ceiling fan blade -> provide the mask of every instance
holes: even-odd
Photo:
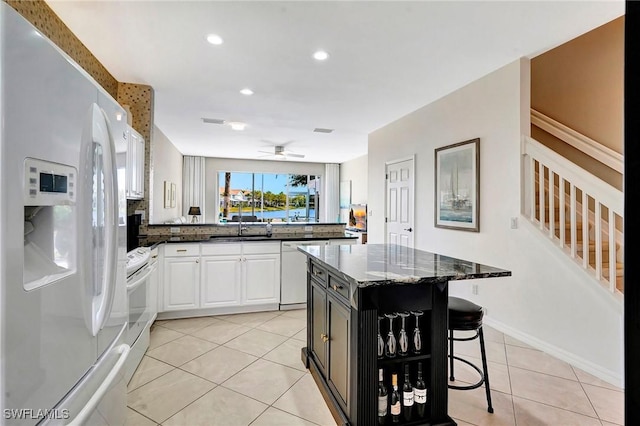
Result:
[[[260,150],[257,152],[261,153],[270,154],[270,155],[274,155],[275,154],[271,151],[264,151]]]
[[[306,156],[302,154],[290,153],[292,152],[288,152],[284,154],[286,155],[285,156],[297,158],[303,158]]]

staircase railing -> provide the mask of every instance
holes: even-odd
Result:
[[[524,196],[523,214],[539,227],[547,236],[606,287],[610,292],[621,295],[624,291],[623,276],[623,248],[624,202],[623,193],[530,137],[524,136],[522,141]]]

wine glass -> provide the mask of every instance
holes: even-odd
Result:
[[[413,350],[415,354],[420,354],[422,348],[422,344],[421,333],[419,327],[419,317],[423,315],[423,311],[410,311],[415,317],[415,327],[413,333]]]
[[[389,331],[386,342],[385,347],[385,353],[386,357],[391,358],[395,358],[396,354],[396,339],[393,333],[393,320],[398,317],[396,313],[390,313],[385,315],[389,320]]]
[[[378,321],[378,325],[377,344],[377,353],[378,359],[380,359],[384,358],[385,344],[383,337],[381,335],[381,320],[384,319],[384,316],[379,316],[377,317]]]
[[[409,342],[407,334],[405,328],[405,319],[410,316],[409,312],[401,312],[397,315],[401,317],[401,327],[398,340],[399,349],[398,353],[400,356],[404,356],[408,355],[409,349]]]

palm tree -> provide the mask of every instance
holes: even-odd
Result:
[[[231,173],[229,172],[225,172],[225,183],[223,195],[223,217],[227,217],[229,212],[230,196]]]

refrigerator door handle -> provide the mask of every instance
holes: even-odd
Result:
[[[92,414],[113,383],[118,377],[124,366],[129,354],[131,347],[126,344],[122,344],[115,349],[119,354],[118,360],[93,395],[72,421],[67,424],[70,426],[80,426],[84,424]]]
[[[115,293],[116,282],[115,278],[117,263],[117,231],[118,207],[116,201],[118,197],[118,188],[115,179],[117,175],[115,160],[115,150],[114,143],[107,117],[97,104],[92,104],[92,113],[91,138],[94,143],[101,145],[105,157],[104,175],[105,190],[104,194],[105,202],[104,210],[105,214],[105,266],[101,287],[96,296],[101,295],[97,307],[94,311],[92,329],[94,337],[103,328],[110,315]]]

